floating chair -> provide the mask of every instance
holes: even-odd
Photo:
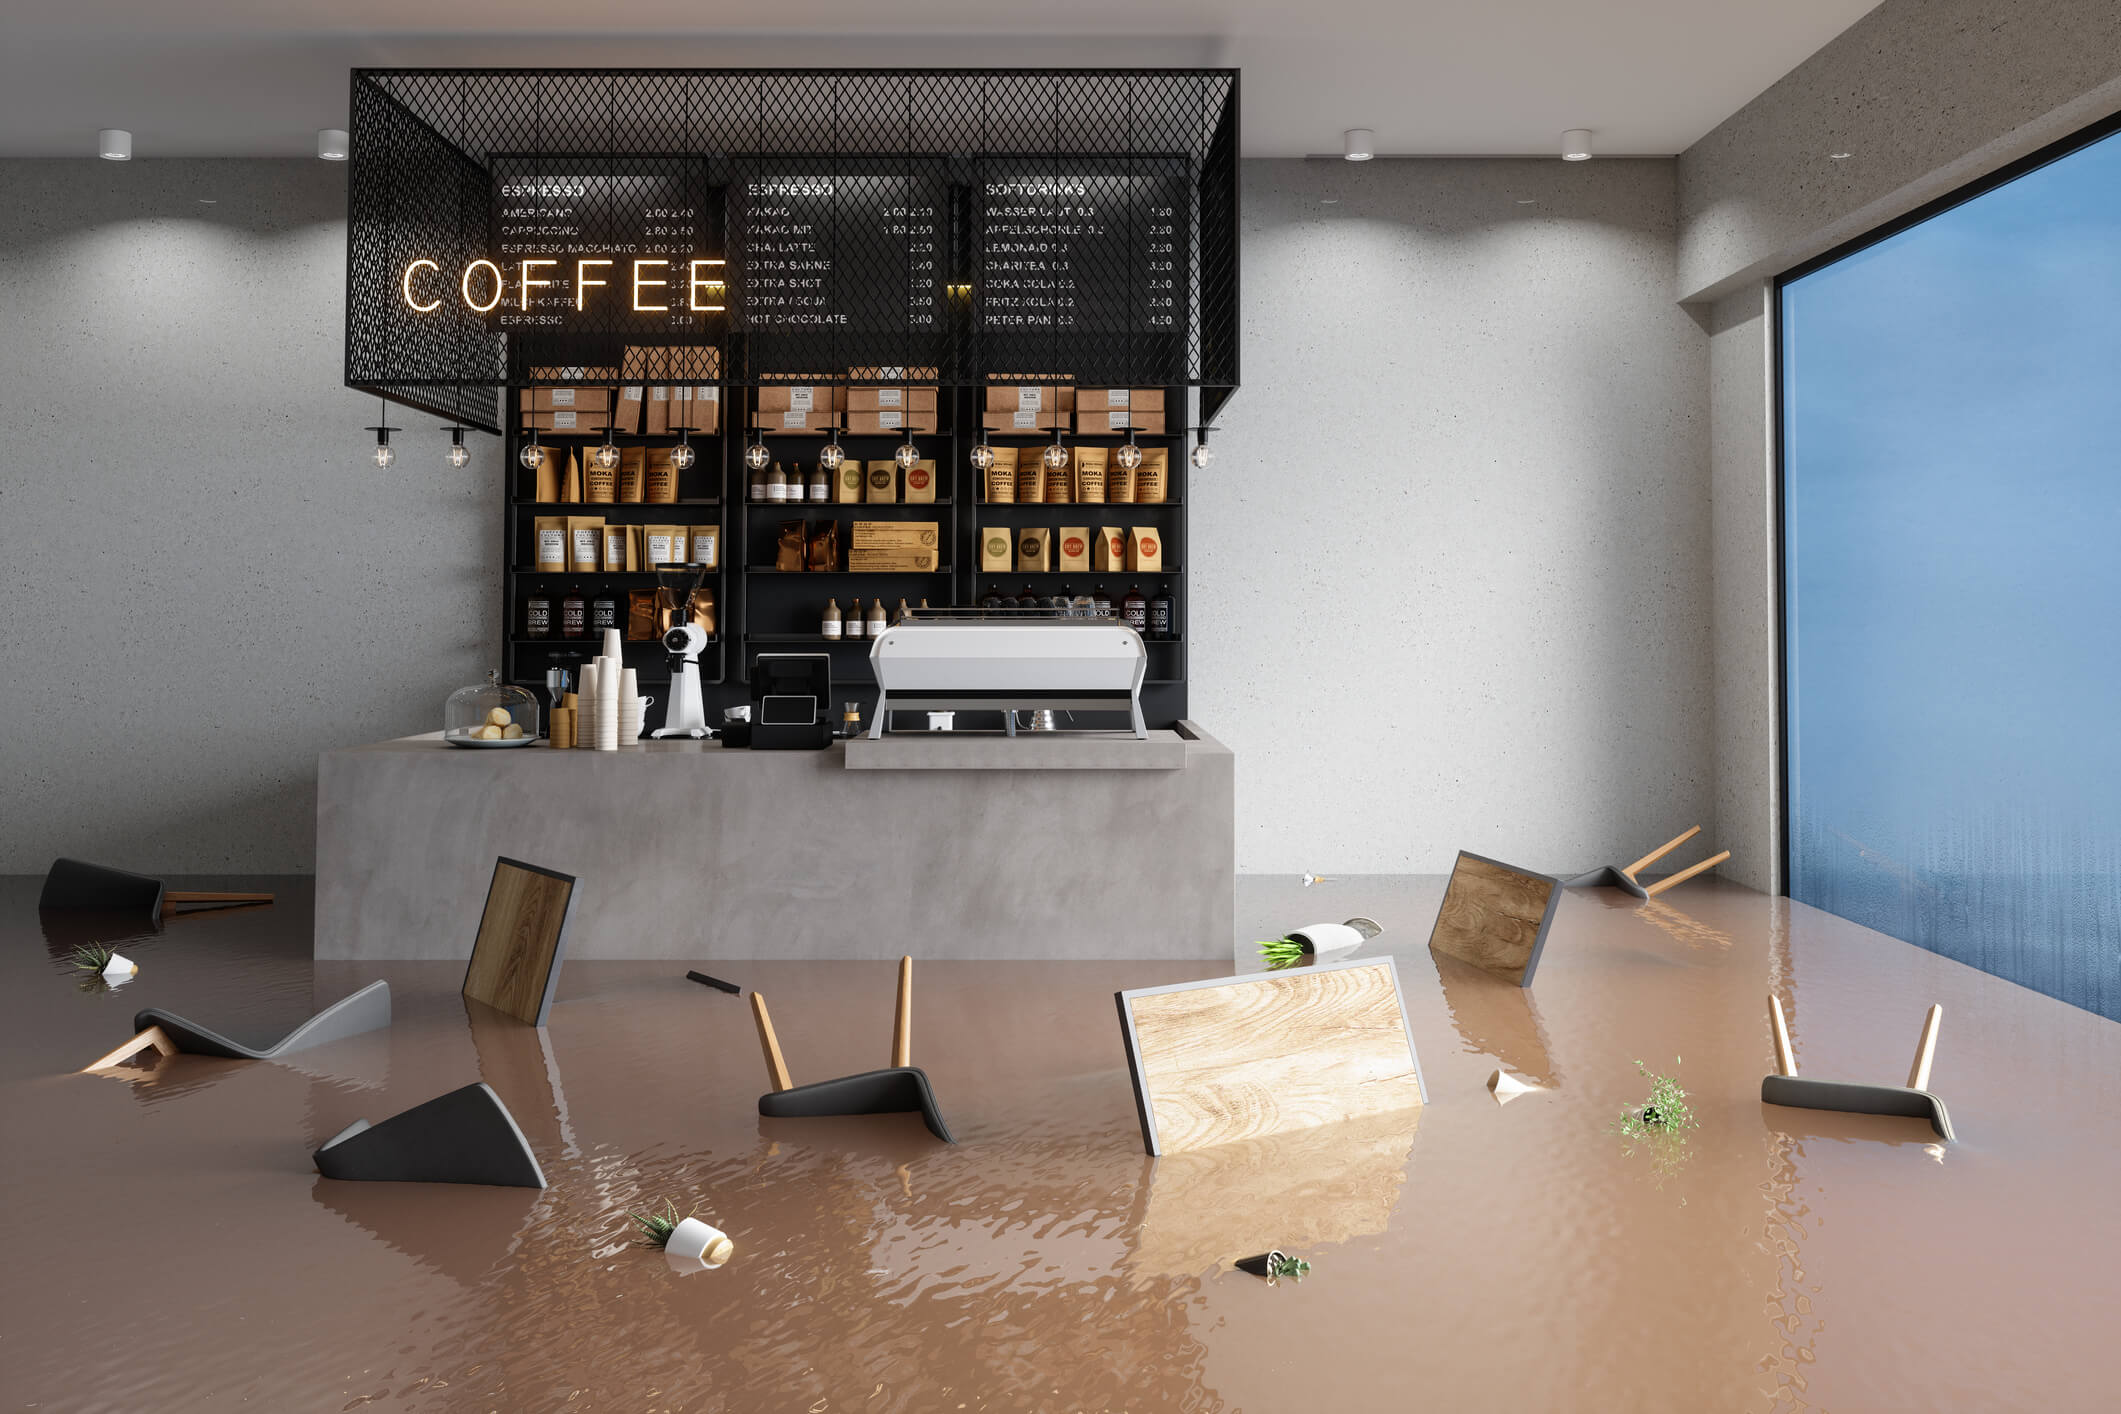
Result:
[[[1605,886],[1618,888],[1640,899],[1650,899],[1715,867],[1731,858],[1731,851],[1724,850],[1711,857],[1645,886],[1636,879],[1639,873],[1700,832],[1701,826],[1692,827],[1628,866],[1605,866],[1567,880],[1567,887],[1594,887]]]
[[[1770,994],[1769,1003],[1779,1073],[1762,1078],[1761,1102],[1785,1106],[1842,1112],[1927,1119],[1937,1135],[1947,1142],[1955,1142],[1946,1106],[1940,1097],[1928,1092],[1930,1071],[1941,1018],[1941,1005],[1931,1005],[1924,1024],[1906,1087],[1804,1079],[1798,1077],[1784,1014],[1778,998]]]
[[[388,982],[379,979],[311,1017],[277,1042],[263,1048],[249,1047],[216,1031],[154,1007],[142,1011],[133,1018],[137,1033],[131,1040],[82,1069],[86,1071],[108,1070],[151,1046],[164,1055],[182,1052],[236,1059],[272,1059],[388,1026],[392,1017]]]
[[[956,1143],[941,1115],[925,1073],[910,1063],[912,958],[905,955],[900,962],[890,1067],[800,1086],[793,1086],[763,996],[754,989],[750,1000],[773,1090],[759,1097],[758,1112],[765,1117],[810,1118],[919,1112],[928,1130],[944,1143]]]
[[[547,1186],[542,1170],[517,1124],[495,1092],[483,1083],[471,1084],[416,1106],[376,1125],[359,1119],[324,1144],[312,1156],[323,1177],[342,1180],[450,1183],[539,1188]]]
[[[39,900],[39,911],[94,912],[113,914],[142,914],[157,920],[167,916],[171,904],[270,904],[275,897],[272,893],[168,891],[159,879],[69,859],[56,859],[47,874]]]

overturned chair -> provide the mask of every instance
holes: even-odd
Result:
[[[157,1008],[142,1009],[133,1019],[137,1034],[129,1041],[82,1069],[86,1072],[112,1069],[150,1046],[165,1055],[181,1052],[235,1059],[267,1060],[316,1047],[389,1026],[392,1017],[388,983],[380,979],[315,1014],[268,1047],[252,1047],[209,1028]]]
[[[61,857],[48,870],[39,899],[39,911],[87,912],[144,915],[156,921],[168,916],[172,904],[200,904],[213,906],[203,912],[241,905],[270,904],[275,899],[272,893],[196,891],[169,891],[159,879]]]
[[[800,1086],[793,1085],[763,996],[754,990],[750,1000],[773,1090],[759,1097],[758,1112],[765,1117],[809,1118],[918,1112],[930,1133],[947,1144],[956,1143],[941,1115],[925,1073],[910,1063],[911,995],[912,958],[906,955],[900,961],[895,1012],[891,1067]]]
[[[1727,849],[1646,886],[1636,878],[1641,872],[1699,833],[1699,825],[1690,828],[1626,867],[1608,865],[1568,879],[1566,887],[1616,887],[1641,900],[1651,899],[1727,861],[1732,855]]]
[[[1927,1090],[1942,1011],[1941,1005],[1931,1005],[1925,1020],[1906,1087],[1901,1087],[1799,1078],[1780,999],[1770,994],[1770,1015],[1779,1073],[1762,1078],[1761,1102],[1808,1109],[1927,1119],[1935,1133],[1948,1143],[1956,1142],[1944,1101]]]
[[[484,1083],[474,1083],[432,1099],[379,1123],[357,1120],[314,1152],[313,1158],[320,1175],[337,1180],[453,1183],[545,1189],[546,1178],[522,1132],[495,1092]]]

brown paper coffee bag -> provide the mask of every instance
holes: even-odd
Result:
[[[1058,569],[1062,571],[1088,571],[1091,567],[1091,549],[1090,532],[1087,527],[1062,527],[1057,531],[1058,551]]]
[[[623,449],[618,479],[618,501],[622,503],[642,503],[644,499],[646,448],[636,446]]]
[[[1162,571],[1162,547],[1161,530],[1152,526],[1135,526],[1129,532],[1127,547],[1127,568],[1128,572]]]
[[[670,448],[647,448],[645,471],[645,499],[648,503],[673,504],[678,500],[678,472],[671,460]]]
[[[1143,448],[1142,461],[1135,475],[1133,502],[1137,504],[1155,504],[1167,500],[1169,461],[1169,450],[1164,448]]]
[[[1007,572],[1013,568],[1014,538],[1008,526],[994,525],[981,530],[981,570],[987,572]]]
[[[602,569],[607,572],[632,572],[632,536],[627,525],[606,523],[602,532]]]
[[[603,517],[569,516],[566,520],[569,537],[569,568],[573,573],[595,573],[601,568]]]
[[[1017,572],[1043,572],[1051,570],[1052,530],[1045,527],[1031,527],[1016,531],[1017,557]]]
[[[565,573],[571,565],[567,519],[563,516],[541,516],[534,518],[534,565],[539,573]]]
[[[993,461],[985,473],[985,501],[991,504],[1012,504],[1016,501],[1015,490],[1019,449],[1012,447],[991,447]]]
[[[1109,448],[1084,446],[1076,448],[1074,453],[1075,487],[1075,500],[1087,504],[1102,504],[1106,501]]]
[[[594,504],[611,504],[616,501],[619,466],[615,464],[608,467],[602,464],[601,448],[584,453],[583,477],[586,502]],[[619,460],[623,463],[623,452]]]
[[[1125,568],[1128,538],[1125,528],[1116,526],[1098,527],[1093,543],[1093,570],[1123,572]]]

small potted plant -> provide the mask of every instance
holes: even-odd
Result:
[[[722,1266],[733,1254],[733,1242],[720,1230],[689,1215],[680,1216],[671,1200],[666,1199],[660,1210],[652,1208],[646,1213],[628,1213],[641,1233],[644,1245],[660,1249],[673,1258],[698,1260],[710,1268]]]
[[[1350,954],[1383,931],[1381,925],[1366,917],[1356,917],[1339,924],[1327,923],[1308,925],[1279,939],[1259,941],[1257,945],[1268,970],[1280,970],[1300,965],[1307,956],[1324,962]]]

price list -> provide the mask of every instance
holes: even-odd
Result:
[[[736,297],[745,326],[755,330],[842,329],[874,334],[935,331],[941,320],[944,189],[940,180],[919,174],[866,175],[761,176],[743,183],[731,230]]]
[[[510,171],[497,163],[493,218],[503,297],[490,316],[500,328],[678,330],[697,323],[692,261],[707,254],[700,189],[685,171],[567,174]]]
[[[1158,175],[1090,173],[995,178],[986,182],[980,207],[980,318],[990,331],[1174,332],[1178,327],[1178,293],[1184,286],[1183,187]]]

